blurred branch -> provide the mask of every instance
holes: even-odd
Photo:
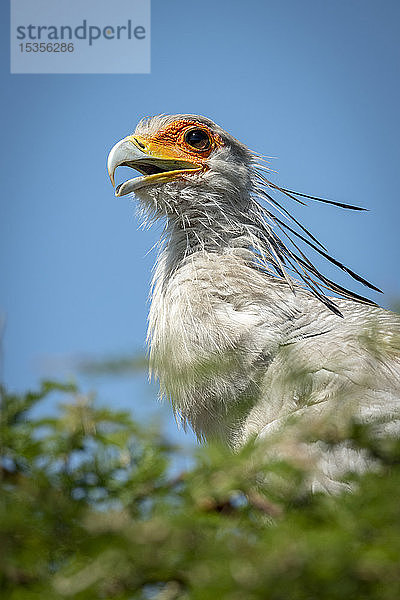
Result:
[[[148,361],[144,354],[138,354],[131,356],[127,356],[125,355],[113,358],[99,359],[88,358],[79,360],[77,366],[82,373],[93,376],[106,375],[112,375],[117,376],[135,374],[147,370],[148,366]]]
[[[84,600],[186,600],[202,598],[209,600],[249,598],[256,600],[291,598],[298,600],[314,598],[351,598],[357,600],[389,600],[400,597],[400,510],[398,500],[400,481],[400,445],[397,439],[373,437],[373,428],[357,424],[349,428],[349,444],[374,456],[375,466],[371,472],[353,475],[354,493],[311,494],[304,485],[311,466],[306,462],[277,459],[263,446],[250,444],[234,455],[227,448],[211,445],[198,450],[189,470],[171,478],[171,466],[178,450],[154,430],[145,430],[126,413],[98,406],[93,398],[80,394],[73,385],[46,381],[38,390],[16,395],[2,388],[2,411],[0,423],[0,547],[0,592],[3,600],[46,598]],[[51,392],[61,402],[58,416],[33,418],[31,409]],[[344,441],[328,435],[327,443],[331,447]]]

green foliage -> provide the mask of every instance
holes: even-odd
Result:
[[[400,445],[395,439],[373,439],[368,428],[354,426],[350,434],[353,446],[363,448],[377,461],[374,471],[354,478],[354,492],[337,495],[309,494],[301,483],[307,478],[307,468],[263,456],[251,443],[236,455],[221,447],[199,448],[190,471],[174,476],[177,450],[156,431],[141,428],[128,414],[104,409],[72,387],[45,381],[38,392],[18,396],[2,390],[1,436],[0,579],[1,598],[13,600],[48,599],[121,599],[265,600],[362,599],[393,600],[400,597],[400,504],[397,497],[400,486]],[[48,394],[64,395],[66,400],[55,418],[36,417],[33,408]]]

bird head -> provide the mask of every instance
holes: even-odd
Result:
[[[201,203],[204,196],[225,197],[243,202],[251,187],[251,167],[254,156],[246,147],[220,127],[205,117],[194,115],[162,115],[144,119],[138,123],[134,133],[119,141],[112,149],[108,158],[108,170],[111,181],[115,186],[115,172],[118,166],[127,166],[138,171],[140,175],[126,181],[116,187],[115,196],[122,196],[132,193],[144,204],[147,209],[165,215],[172,213],[181,213]]]
[[[301,204],[305,198],[354,210],[364,210],[359,207],[292,191],[278,186],[265,177],[263,171],[270,171],[260,161],[260,157],[208,118],[196,115],[181,114],[149,117],[140,121],[134,132],[117,143],[108,156],[108,173],[115,186],[115,171],[120,166],[126,166],[138,171],[139,175],[117,186],[115,191],[116,197],[134,193],[140,202],[147,218],[167,217],[168,227],[166,231],[184,233],[184,254],[206,248],[228,247],[248,250],[256,267],[275,274],[294,290],[289,270],[293,272],[313,294],[337,314],[341,314],[331,298],[327,297],[321,286],[343,297],[370,304],[370,300],[345,288],[324,276],[300,249],[298,243],[304,243],[337,267],[370,289],[381,290],[328,254],[325,247],[271,194],[278,193]],[[268,209],[261,205],[258,200],[267,201]]]

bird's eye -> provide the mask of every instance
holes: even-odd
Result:
[[[210,139],[208,135],[204,130],[200,129],[190,129],[185,135],[185,140],[187,144],[198,150],[205,150],[209,149],[211,144]]]

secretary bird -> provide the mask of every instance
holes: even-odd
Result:
[[[352,418],[368,423],[378,418],[384,431],[398,430],[400,401],[400,318],[322,275],[298,244],[305,244],[368,288],[378,289],[328,254],[323,245],[275,198],[278,193],[301,203],[303,197],[355,210],[360,208],[300,194],[272,184],[259,156],[206,117],[182,114],[157,116],[140,120],[134,133],[116,144],[109,153],[108,170],[112,183],[117,166],[128,166],[143,174],[116,186],[116,197],[134,193],[147,223],[162,218],[165,223],[154,273],[148,332],[151,373],[160,380],[161,395],[170,399],[177,418],[190,425],[199,439],[218,439],[236,449],[253,436],[270,437],[294,416],[318,431],[325,424],[339,429]],[[336,480],[350,469],[363,470],[366,465],[363,455],[345,444],[329,449],[317,442],[309,445],[298,442],[293,453],[312,455],[319,470],[312,483],[314,488],[334,489]],[[327,295],[324,290],[335,293],[338,297]]]

